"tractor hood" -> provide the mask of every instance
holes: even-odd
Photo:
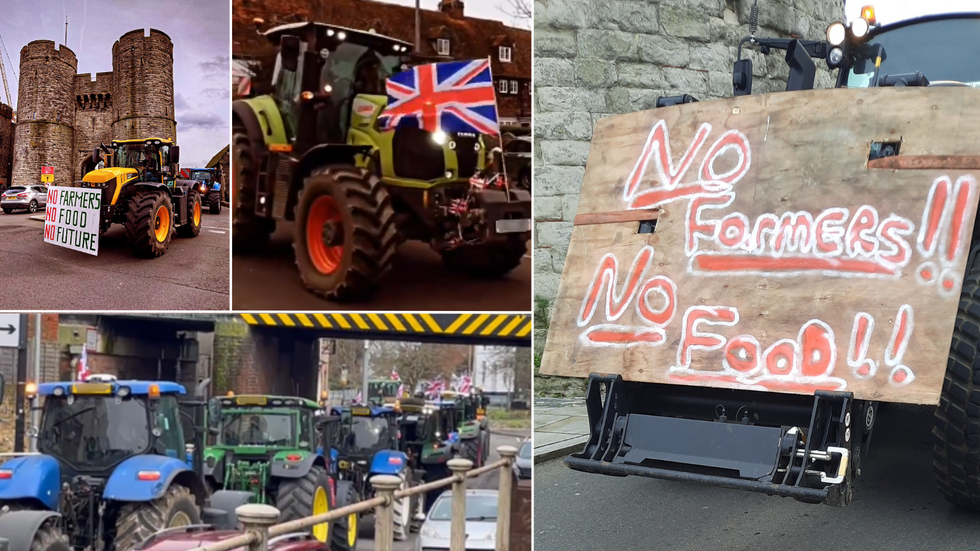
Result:
[[[135,169],[129,168],[114,167],[95,170],[88,173],[83,177],[83,182],[98,183],[105,183],[121,175],[130,175],[135,176],[139,173]]]

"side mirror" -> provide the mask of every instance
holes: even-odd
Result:
[[[170,162],[175,164],[179,163],[179,146],[173,145],[170,149]]]
[[[96,165],[100,162],[100,149],[101,148],[97,147],[93,150],[91,158],[92,159],[92,163]]]
[[[747,58],[738,60],[734,63],[733,74],[733,96],[739,96],[750,95],[752,87],[752,60]]]
[[[208,418],[208,429],[217,429],[220,425],[222,414],[222,406],[219,398],[211,398],[208,402],[207,408]]]
[[[298,68],[298,64],[300,45],[300,37],[293,35],[283,35],[280,40],[280,55],[282,68],[288,71],[296,72]]]

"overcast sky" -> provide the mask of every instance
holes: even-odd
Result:
[[[876,19],[879,24],[889,24],[899,21],[930,14],[964,12],[980,12],[980,2],[974,0],[845,0],[845,7],[846,20],[850,21],[859,16],[861,8],[866,5],[872,5],[875,10]]]
[[[215,154],[229,143],[230,85],[229,61],[230,41],[230,0],[19,0],[5,2],[0,19],[0,36],[5,47],[3,54],[4,69],[16,104],[20,51],[29,41],[45,39],[64,44],[66,13],[69,20],[67,45],[78,57],[78,74],[112,71],[112,44],[130,30],[155,28],[167,33],[174,43],[175,108],[182,167],[203,166]],[[0,101],[6,102],[5,94]]]
[[[493,19],[502,21],[506,24],[520,28],[531,29],[530,20],[512,17],[511,0],[464,0],[464,15],[487,19]],[[438,9],[439,0],[420,0],[420,8],[434,10]],[[383,2],[405,5],[414,7],[416,0],[377,0]],[[526,0],[526,5],[531,5],[531,0]]]

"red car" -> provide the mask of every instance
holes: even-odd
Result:
[[[134,548],[134,551],[185,551],[241,535],[242,531],[226,530],[220,530],[210,525],[190,525],[163,530]],[[270,538],[268,546],[269,551],[330,551],[329,544],[320,542],[312,537],[310,533],[294,533]]]

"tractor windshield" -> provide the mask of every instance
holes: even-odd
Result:
[[[142,181],[162,182],[165,174],[171,172],[168,163],[170,146],[166,144],[158,145],[148,145],[136,143],[134,144],[121,144],[117,146],[113,156],[113,166],[117,167],[137,169]]]
[[[66,398],[49,397],[45,401],[39,443],[40,452],[62,459],[79,470],[104,470],[131,456],[145,453],[150,447],[149,419],[145,402],[135,397],[73,396]]]
[[[390,432],[388,419],[376,417],[362,417],[354,416],[352,420],[351,430],[349,440],[349,447],[352,452],[369,451],[388,448],[392,437]]]
[[[875,65],[880,51],[881,59],[879,81],[883,75],[894,75],[921,72],[933,84],[944,81],[980,87],[980,57],[975,55],[980,46],[980,18],[961,18],[957,19],[942,19],[910,24],[879,33],[858,48],[846,81],[846,87],[871,87],[875,74]]]
[[[295,446],[294,435],[295,416],[284,413],[227,412],[223,416],[223,426],[221,433],[219,445],[232,446]]]
[[[212,176],[211,172],[207,171],[192,171],[189,179],[193,180],[208,181],[212,181]]]

